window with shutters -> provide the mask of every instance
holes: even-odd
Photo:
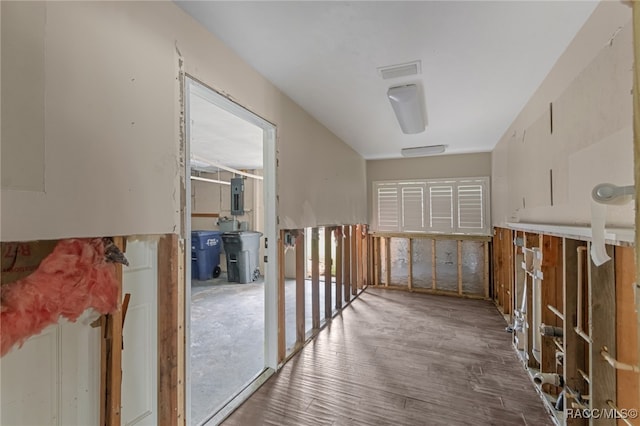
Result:
[[[414,232],[460,234],[473,234],[490,235],[491,225],[489,218],[489,177],[473,178],[440,179],[374,182],[374,211],[376,212],[373,227],[379,231],[400,232]]]

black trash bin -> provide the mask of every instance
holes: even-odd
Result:
[[[260,239],[262,233],[254,231],[233,231],[222,234],[227,265],[227,278],[229,282],[249,283],[258,279],[260,275],[259,264],[259,253]]]
[[[221,271],[219,266],[220,260],[220,254],[222,242],[221,238],[222,232],[218,231],[192,231],[191,237],[192,239],[192,278],[203,281],[218,277]]]

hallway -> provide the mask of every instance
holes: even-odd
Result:
[[[311,342],[275,376],[268,381],[223,424],[228,425],[427,425],[553,424],[513,350],[508,334],[504,332],[505,322],[491,302],[392,291],[369,288]]]

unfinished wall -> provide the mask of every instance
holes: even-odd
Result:
[[[514,221],[544,223],[586,225],[590,223],[591,190],[598,183],[609,182],[619,185],[633,185],[632,95],[633,59],[631,15],[631,8],[619,2],[602,2],[555,65],[542,84],[503,136],[492,153],[492,214],[494,226]],[[608,208],[608,225],[634,226],[634,206],[630,203],[624,206]]]
[[[367,194],[371,211],[373,198],[372,192],[373,182],[387,180],[422,179],[452,178],[461,177],[482,177],[491,175],[491,153],[476,153],[414,158],[379,160],[370,160],[366,161],[367,183]],[[369,223],[373,222],[371,213]]]
[[[358,223],[366,221],[365,163],[362,158],[246,64],[172,2],[53,2],[29,4],[34,10],[26,14],[16,13],[21,5],[1,2],[2,21],[13,23],[35,37],[22,43],[21,54],[37,59],[19,75],[43,75],[44,84],[32,86],[33,96],[25,97],[23,92],[2,90],[2,105],[26,103],[25,110],[44,111],[42,138],[37,133],[25,138],[15,133],[2,133],[2,155],[4,164],[8,158],[26,166],[2,169],[1,240],[24,240],[110,234],[160,234],[180,231],[180,176],[184,173],[180,158],[180,105],[179,64],[180,58],[187,73],[231,98],[277,126],[279,214],[281,227],[298,228],[320,224]],[[31,127],[31,116],[17,112],[13,117],[17,129]],[[2,61],[5,68],[11,66],[10,49],[2,48]],[[2,25],[2,47],[6,45],[9,36]],[[23,81],[7,81],[3,72],[3,87]],[[44,153],[44,163],[30,153]],[[37,178],[38,171],[43,171],[43,179]]]

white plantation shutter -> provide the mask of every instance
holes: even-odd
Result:
[[[378,229],[385,231],[395,231],[399,230],[399,219],[398,196],[398,190],[397,185],[389,186],[377,186],[377,207]]]
[[[423,184],[417,186],[413,185],[402,186],[402,229],[409,232],[414,231],[424,231],[425,225],[424,202],[424,194],[425,186]]]
[[[422,179],[399,181],[384,181],[374,182],[374,216],[377,221],[373,229],[389,232],[420,232],[491,235],[489,177],[473,178]]]
[[[446,185],[438,184],[429,186],[430,216],[430,225],[431,231],[440,232],[449,232],[453,230],[454,221],[453,218],[453,185]]]
[[[483,201],[483,185],[464,185],[460,184],[457,188],[458,214],[458,227],[460,231],[469,230],[481,230],[484,228]]]

